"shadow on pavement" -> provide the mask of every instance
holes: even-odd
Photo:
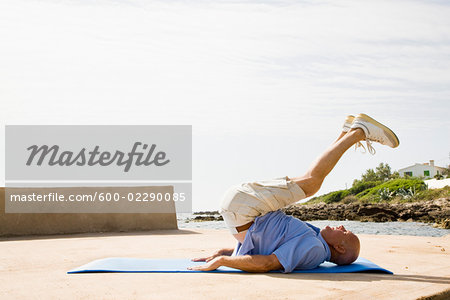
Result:
[[[299,273],[289,274],[278,274],[270,273],[265,275],[270,277],[274,277],[283,279],[311,280],[336,281],[359,281],[368,282],[385,280],[396,281],[425,282],[429,283],[444,284],[450,285],[450,278],[441,276],[418,275],[414,275],[394,274],[395,275],[386,274],[363,272],[359,272],[355,273],[337,273],[315,274],[303,274]]]
[[[11,241],[30,240],[53,239],[67,239],[74,238],[97,237],[122,236],[143,236],[166,235],[177,235],[198,234],[202,234],[195,231],[183,229],[174,229],[172,230],[154,230],[144,231],[122,232],[108,232],[86,233],[63,234],[47,235],[36,235],[20,236],[0,237],[0,242]]]

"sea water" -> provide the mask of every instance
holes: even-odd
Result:
[[[335,226],[344,225],[346,229],[358,234],[396,235],[430,236],[436,236],[434,237],[444,236],[450,233],[450,229],[434,228],[430,223],[412,222],[370,222],[348,221],[334,221],[322,220],[320,221],[307,221],[313,225],[322,228],[328,225],[333,227]],[[226,229],[224,221],[193,221],[188,217],[178,217],[178,227],[181,229]]]

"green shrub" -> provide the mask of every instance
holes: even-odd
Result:
[[[349,204],[354,202],[358,202],[358,198],[355,196],[353,195],[349,195],[345,197],[340,201],[345,204]]]
[[[415,179],[394,179],[396,180],[391,180],[371,188],[363,191],[356,195],[359,198],[364,198],[380,194],[379,190],[387,189],[391,192],[396,194],[399,189],[407,190],[413,187],[417,191],[423,190],[426,188],[425,184],[423,180]]]
[[[445,178],[443,175],[438,173],[439,174],[437,174],[433,177],[438,180],[441,180]]]
[[[389,190],[389,188],[383,188],[378,191],[379,197],[381,201],[388,201],[392,199],[395,193],[395,192]]]
[[[426,186],[423,181],[417,178],[408,179],[400,178],[385,182],[377,181],[363,182],[359,181],[355,181],[353,187],[347,190],[341,190],[333,192],[313,198],[304,204],[321,203],[319,202],[332,203],[339,202],[346,203],[350,203],[358,201],[362,203],[371,203],[383,201],[408,202],[420,200],[429,200],[446,197],[450,197],[450,187],[448,186],[441,189],[436,189],[426,190]]]
[[[397,191],[396,195],[403,200],[409,201],[414,200],[416,199],[417,193],[415,186],[414,186],[407,189],[401,188],[397,190]]]
[[[361,181],[357,181],[359,182],[355,182],[355,184],[348,190],[350,194],[355,195],[356,195],[367,189],[374,187],[382,183],[382,181],[369,181],[365,182]]]
[[[423,190],[418,192],[415,198],[418,200],[428,200],[441,198],[450,197],[450,187],[448,186],[443,187],[445,188],[437,189],[433,189]]]
[[[349,195],[349,191],[347,190],[339,190],[341,191],[336,191],[323,196],[323,202],[327,203],[327,204],[341,201],[344,198],[348,195]]]

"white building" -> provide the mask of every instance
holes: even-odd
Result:
[[[428,189],[438,189],[443,188],[446,186],[450,186],[450,178],[446,178],[446,179],[439,180],[435,179],[426,180],[424,181],[427,186]]]
[[[438,174],[442,174],[445,170],[445,168],[436,166],[434,164],[434,160],[430,160],[430,162],[428,163],[422,163],[424,164],[417,163],[414,165],[404,168],[398,170],[400,176],[404,177],[411,176],[415,177],[434,178],[434,176]]]

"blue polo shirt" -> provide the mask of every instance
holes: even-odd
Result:
[[[295,269],[312,269],[318,266],[325,261],[329,261],[331,255],[329,247],[323,238],[320,233],[320,229],[310,224],[288,215],[278,210],[256,218],[253,225],[249,229],[245,237],[243,244],[238,243],[233,253],[234,256],[243,255],[268,255],[275,254],[283,267],[286,274]]]

